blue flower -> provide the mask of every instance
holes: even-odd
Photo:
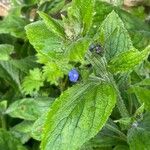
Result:
[[[79,78],[79,74],[76,69],[73,69],[69,72],[68,77],[69,75],[69,80],[72,82],[77,82],[78,78]]]

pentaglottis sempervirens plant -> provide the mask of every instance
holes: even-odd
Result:
[[[22,7],[18,5],[17,9],[12,10],[17,14],[18,22],[21,27],[14,31],[14,26],[8,30],[11,37],[13,42],[7,43],[7,40],[0,45],[0,78],[1,76],[0,85],[7,83],[0,94],[2,95],[7,88],[8,90],[1,99],[0,104],[0,110],[2,129],[0,131],[0,149],[17,150],[30,150],[34,149],[49,150],[150,150],[150,112],[150,104],[149,100],[150,94],[149,88],[150,84],[149,75],[149,70],[150,66],[148,58],[150,51],[149,33],[150,33],[149,25],[122,9],[122,1],[113,3],[117,6],[98,0],[74,0],[67,2],[63,0],[45,1],[41,1],[37,2],[35,1],[24,3]],[[13,16],[12,11],[10,16],[3,19],[0,28],[0,33],[4,34],[8,34],[7,30],[2,30],[9,17]],[[31,15],[28,10],[38,10],[37,14]],[[18,16],[24,12],[25,14],[24,19]],[[22,53],[17,49],[21,47]],[[12,26],[10,22],[7,26]],[[19,44],[23,42],[23,47]],[[12,97],[12,93],[17,93]],[[9,138],[9,144],[6,143]],[[14,4],[18,4],[15,0]]]

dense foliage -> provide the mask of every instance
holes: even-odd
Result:
[[[21,1],[15,0],[11,0],[12,5],[8,16],[1,18],[0,25],[0,127],[0,150],[100,150],[150,150],[150,144],[150,66],[149,57],[150,49],[150,26],[148,21],[144,21],[147,16],[144,10],[144,6],[137,6],[128,10],[123,7],[123,1],[116,0],[109,4],[107,0],[74,0],[70,1],[62,0],[27,0]]]

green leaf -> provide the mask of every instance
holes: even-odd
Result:
[[[9,132],[2,129],[0,129],[0,146],[1,150],[26,150],[26,148],[22,146],[22,144],[17,140],[19,139],[17,139]]]
[[[150,119],[150,113],[146,113],[143,115],[143,119],[137,122],[136,123],[136,127],[135,125],[128,131],[127,136],[127,141],[129,145],[130,149],[131,150],[148,150],[150,146],[150,123],[149,125]]]
[[[150,90],[145,88],[140,87],[136,86],[138,87],[133,87],[133,89],[138,99],[141,104],[144,103],[144,106],[146,110],[150,111],[150,100],[149,102],[150,94]]]
[[[143,61],[146,59],[147,59],[148,56],[150,52],[150,46],[148,46],[148,47],[143,50],[144,51],[139,52],[139,51],[135,49],[124,52],[115,57],[109,62],[109,66],[108,66],[111,71],[115,73],[126,72],[132,70]]]
[[[145,78],[147,79],[144,79],[140,82],[139,82],[134,85],[144,86],[149,85],[150,87],[150,78]]]
[[[62,41],[60,37],[53,33],[48,30],[46,26],[43,22],[44,21],[38,21],[34,23],[32,23],[30,24],[25,27],[27,35],[28,38],[30,42],[39,53],[47,54],[52,52],[56,53],[54,52],[62,52]]]
[[[39,6],[39,10],[46,10],[44,11],[48,13],[49,14],[53,14],[51,15],[55,14],[59,13],[59,12],[63,7],[65,4],[65,0],[40,0]]]
[[[75,42],[69,46],[70,47],[66,50],[66,54],[70,61],[78,62],[82,62],[80,63],[84,62],[85,53],[86,53],[89,47],[90,43],[89,39],[85,38],[81,39],[80,39]]]
[[[112,150],[130,150],[128,146],[126,145],[118,145]]]
[[[129,130],[128,135],[128,141],[130,148],[130,150],[148,150],[150,146],[150,130],[149,132],[142,128],[140,128],[136,127],[138,128],[133,128]]]
[[[10,60],[10,63],[14,65],[12,66],[14,66],[20,71],[26,74],[29,73],[29,70],[34,68],[38,66],[36,62],[36,60],[35,56],[30,56],[20,59],[16,59]]]
[[[5,60],[5,61],[10,59],[10,56],[9,55],[13,52],[14,48],[12,45],[6,44],[0,44],[0,60]]]
[[[22,90],[25,94],[29,94],[32,95],[33,93],[37,93],[39,91],[40,87],[41,87],[45,84],[43,83],[44,81],[43,75],[40,69],[38,68],[34,68],[34,70],[30,70],[30,71],[29,75],[24,78],[22,85]]]
[[[4,100],[0,102],[0,115],[4,115],[3,114],[5,111],[7,107],[7,102],[8,101]]]
[[[116,27],[116,28],[105,41],[104,49],[106,49],[106,57],[108,61],[115,57],[117,55],[121,53],[129,50],[133,48],[132,43],[128,34],[127,31],[122,28],[118,27]]]
[[[5,113],[11,116],[11,117],[24,119],[27,120],[34,120],[38,119],[41,115],[42,114],[47,111],[49,107],[52,103],[53,102],[51,98],[42,97],[40,98],[34,98],[36,99],[30,98],[26,98],[19,100],[16,101],[9,106]]]
[[[8,16],[1,21],[0,22],[0,33],[7,33],[11,34],[11,35],[19,38],[23,38],[24,39],[26,37],[24,28],[26,24],[27,26],[28,22],[28,21],[20,17],[19,15],[17,16],[15,11],[13,9]],[[19,10],[20,12],[20,9]]]
[[[31,132],[31,136],[35,139],[41,141],[42,136],[41,133],[43,132],[44,124],[46,120],[47,115],[47,111],[46,113],[42,114],[42,116],[34,122]]]
[[[105,44],[104,47],[106,50],[106,58],[109,60],[116,55],[122,52],[124,52],[131,49],[133,46],[131,40],[127,31],[124,25],[124,24],[117,14],[116,15],[115,11],[112,11],[106,18],[103,22],[100,28],[100,39],[103,36],[104,39],[103,44]]]
[[[19,78],[20,73],[18,69],[11,63],[13,61],[0,61],[0,77],[4,79],[4,80],[8,82],[8,84],[10,84],[13,88],[18,89],[19,86],[20,88],[20,76]]]
[[[48,64],[47,62],[43,68],[43,74],[46,80],[52,84],[58,85],[59,79],[64,77],[65,74],[66,76],[71,69],[72,69],[72,65],[71,65],[67,63],[69,62],[64,59],[60,57],[60,59],[55,59],[55,61],[49,61]]]
[[[64,29],[57,20],[54,19],[46,14],[42,12],[38,12],[38,13],[43,20],[48,29],[55,34],[63,38],[65,38],[65,34]]]
[[[21,75],[25,75],[23,74],[28,73],[29,69],[31,69],[36,66],[35,59],[36,58],[30,57],[26,57],[26,58],[15,60],[12,59],[7,61],[0,61],[0,77],[6,81],[7,81],[9,85],[10,85],[15,89],[21,88],[20,87],[20,81]]]
[[[68,13],[70,18],[74,18],[74,17],[79,21],[81,22],[79,22],[82,26],[83,34],[86,34],[89,30],[92,24],[92,19],[94,12],[94,6],[95,0],[86,0],[86,4],[85,6],[85,1],[83,0],[73,0],[72,5],[72,7],[68,9]]]
[[[117,126],[113,122],[109,120],[98,134],[93,138],[89,141],[85,143],[82,147],[86,149],[84,150],[90,150],[88,149],[92,148],[92,150],[96,150],[94,149],[97,148],[101,150],[101,149],[106,148],[111,148],[118,144],[122,144],[126,139],[127,138],[123,136],[119,133],[122,133]]]
[[[54,103],[49,111],[45,125],[43,137],[41,147],[42,150],[52,150],[57,149],[64,150],[68,149],[75,150],[83,145],[87,141],[97,134],[104,125],[106,121],[110,115],[116,101],[116,94],[114,89],[111,85],[106,83],[104,84],[96,82],[88,82],[90,83],[76,85],[70,88],[63,93]]]
[[[16,125],[12,128],[10,130],[11,132],[16,138],[20,139],[21,143],[23,143],[23,144],[27,142],[31,137],[31,131],[33,124],[33,122],[31,121],[22,121],[22,122]]]

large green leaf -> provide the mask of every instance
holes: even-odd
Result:
[[[49,107],[52,103],[53,102],[51,98],[42,97],[40,98],[34,98],[36,99],[30,98],[26,98],[19,100],[16,101],[9,106],[5,113],[11,116],[12,117],[19,118],[27,120],[34,120],[38,119],[41,115],[42,114],[46,111],[47,111]]]
[[[1,129],[0,132],[0,149],[3,150],[26,150],[26,148],[22,146],[22,144],[17,140],[19,139],[17,139],[9,132]]]
[[[86,84],[82,84],[76,85],[70,88],[63,93],[54,103],[49,111],[45,125],[43,137],[41,147],[42,150],[52,150],[56,149],[63,150],[75,150],[81,147],[84,143],[97,134],[99,130],[103,127],[106,121],[110,115],[116,101],[116,94],[114,88],[110,84],[94,81]]]
[[[135,49],[124,52],[113,58],[109,63],[109,68],[112,72],[117,73],[122,72],[126,72],[131,70],[135,68],[134,67],[141,63],[141,62],[147,58],[150,52],[150,46],[148,46],[148,47],[143,50],[144,51],[139,52],[139,51]]]
[[[48,53],[57,52],[62,52],[62,42],[61,38],[49,30],[48,29],[44,23],[42,22],[44,21],[38,21],[34,23],[32,23],[30,24],[25,27],[27,35],[28,38],[30,42],[38,52],[46,54]]]
[[[121,52],[127,51],[133,47],[131,40],[127,31],[122,21],[119,17],[115,12],[116,11],[112,11],[106,18],[103,22],[100,28],[100,38],[103,37],[104,43],[105,44],[104,47],[106,51],[106,58],[109,60],[113,57]]]

